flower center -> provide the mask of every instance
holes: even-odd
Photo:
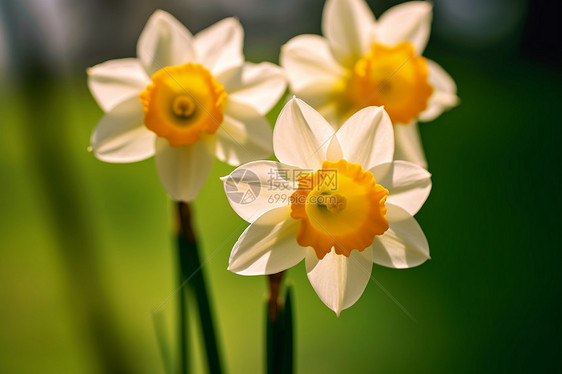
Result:
[[[403,42],[393,47],[374,43],[369,52],[355,63],[347,87],[346,95],[348,101],[346,110],[354,112],[367,106],[384,106],[393,123],[401,123],[406,124],[410,122],[426,109],[428,100],[433,92],[433,88],[428,82],[428,71],[426,58],[420,56],[416,56],[414,48],[409,42]]]
[[[299,179],[299,187],[291,197],[291,217],[301,220],[297,238],[298,244],[305,247],[310,245],[315,251],[320,260],[334,248],[337,254],[348,256],[353,248],[362,251],[371,245],[376,235],[382,235],[389,227],[386,218],[386,208],[385,204],[388,193],[386,189],[376,183],[373,174],[363,169],[360,165],[350,163],[342,159],[338,162],[324,161],[322,168],[313,173],[303,175]]]
[[[172,105],[173,111],[176,116],[184,119],[188,118],[192,115],[195,110],[195,104],[191,98],[186,95],[180,95],[175,98]]]
[[[339,194],[335,194],[331,195],[322,195],[318,196],[317,205],[320,207],[324,207],[332,213],[338,213],[345,209],[347,200],[345,197]]]
[[[144,122],[146,127],[161,137],[168,139],[170,145],[175,147],[194,144],[203,133],[214,134],[218,129],[223,120],[223,104],[228,97],[222,85],[216,81],[209,71],[199,64],[188,63],[183,65],[166,67],[153,74],[152,81],[139,96],[145,115]]]

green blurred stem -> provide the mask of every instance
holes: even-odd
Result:
[[[279,295],[282,287],[282,280],[284,272],[268,275],[269,296],[267,304],[266,339],[267,344],[266,351],[267,374],[288,374],[293,373],[294,369],[293,354],[294,349],[293,344],[293,320],[292,311],[291,292],[289,288],[287,289],[284,306],[280,303]]]
[[[171,354],[168,337],[166,331],[165,320],[164,322],[163,312],[157,311],[152,313],[153,323],[154,327],[158,345],[163,362],[164,368],[166,374],[173,374],[173,369]]]
[[[181,288],[179,296],[178,311],[179,337],[180,374],[186,374],[189,372],[189,362],[188,358],[189,354],[188,339],[188,308],[186,289],[182,286],[185,278],[180,265],[180,274],[179,283]],[[180,251],[180,258],[181,256],[181,249]]]
[[[273,322],[277,322],[281,308],[279,301],[279,295],[282,283],[284,272],[279,272],[281,273],[272,274],[267,277],[269,289],[268,308],[268,319]]]
[[[204,339],[207,362],[209,373],[214,374],[218,374],[222,373],[222,369],[212,312],[201,264],[195,234],[193,229],[190,208],[187,203],[177,202],[179,227],[178,232],[178,246],[180,262],[180,268],[182,283],[187,282],[187,288],[193,290],[197,304],[202,331]],[[184,297],[181,304],[187,305]],[[181,294],[185,295],[185,289]]]

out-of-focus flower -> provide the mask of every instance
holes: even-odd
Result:
[[[294,98],[285,107],[278,118],[273,135],[274,151],[280,162],[266,161],[255,161],[239,167],[228,176],[222,178],[231,206],[244,219],[250,223],[233,248],[229,263],[229,270],[242,275],[257,275],[278,273],[295,265],[304,258],[309,280],[323,302],[338,314],[355,303],[363,292],[370,278],[373,262],[391,268],[406,268],[419,265],[429,258],[429,247],[423,232],[413,216],[421,208],[431,189],[430,174],[418,165],[405,161],[393,161],[394,146],[392,125],[389,117],[382,107],[366,107],[350,117],[337,131],[316,111],[299,99]],[[243,200],[233,193],[246,195],[251,191],[251,198]]]
[[[357,111],[367,106],[384,106],[394,125],[396,144],[396,158],[414,162],[427,168],[426,161],[422,146],[417,121],[432,121],[445,110],[457,105],[456,85],[450,76],[436,63],[421,56],[429,38],[432,9],[431,3],[418,1],[403,3],[390,9],[377,21],[364,0],[328,0],[325,4],[322,23],[323,37],[316,35],[301,35],[294,38],[282,47],[280,62],[286,71],[292,92],[318,110],[333,126],[337,126]]]
[[[245,62],[243,54],[243,30],[237,19],[227,18],[193,36],[181,23],[168,13],[158,10],[150,18],[140,36],[137,46],[137,58],[111,60],[88,69],[89,87],[95,99],[106,113],[93,132],[91,144],[94,153],[100,160],[119,163],[140,161],[154,155],[159,176],[168,193],[177,201],[190,201],[197,195],[206,180],[215,157],[234,166],[252,160],[267,157],[272,153],[272,130],[264,116],[285,92],[286,84],[282,69],[270,63],[251,64]]]

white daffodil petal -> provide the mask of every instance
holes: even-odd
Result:
[[[323,13],[322,24],[322,30],[323,34],[327,39],[335,58],[344,66],[348,66],[363,55],[369,50],[375,26],[375,19],[373,14],[364,0],[328,0],[325,5]]]
[[[219,74],[213,76],[224,88],[226,92],[230,95],[230,92],[240,88],[242,84],[242,75],[244,67],[247,63],[237,66],[233,67],[222,72]]]
[[[337,132],[337,136],[341,145],[343,153],[345,159],[351,162],[361,164],[363,168],[367,170],[378,164],[392,161],[394,153],[394,138],[392,124],[390,118],[383,107],[367,107],[356,113],[345,122]]]
[[[321,260],[319,260],[314,249],[308,248],[305,259],[307,275],[310,282],[323,303],[339,315],[341,311],[353,305],[359,298],[362,294],[371,276],[373,255],[372,248],[370,246],[361,252],[356,250],[352,250],[349,258],[343,255],[336,254],[333,250],[329,253]]]
[[[345,77],[345,69],[334,59],[328,43],[326,39],[317,35],[301,35],[292,39],[284,45],[281,50],[280,60],[281,66],[285,69],[290,85],[292,92],[301,97],[300,91],[305,87],[314,86],[321,81],[323,85],[334,86]],[[329,89],[326,95],[330,94]]]
[[[427,164],[421,140],[418,123],[415,121],[407,125],[399,124],[394,124],[395,148],[395,154],[394,158],[398,160],[403,160],[412,162],[426,169],[427,169]]]
[[[301,88],[298,93],[298,97],[309,105],[317,110],[336,131],[343,122],[340,105],[338,101],[333,99],[342,94],[341,85],[335,85],[330,81],[317,81]]]
[[[142,109],[142,105],[136,96],[120,103],[102,118],[95,129],[91,137],[91,145],[94,153],[97,158],[103,161],[117,163],[125,163],[139,161],[151,157],[154,153],[154,141],[156,136],[143,125],[144,114]]]
[[[334,162],[336,162],[344,158],[342,148],[337,136],[333,136],[330,142],[328,147],[326,156],[326,160]]]
[[[157,138],[156,143],[156,152],[155,156],[156,166],[162,183],[170,196],[176,201],[190,201],[194,199],[203,186],[211,170],[214,159],[214,146],[215,141],[213,136],[202,136],[198,141],[191,145],[176,147],[170,146],[168,140],[163,138]]]
[[[273,153],[272,138],[272,129],[268,121],[251,107],[246,106],[246,110],[242,111],[238,109],[234,110],[231,108],[240,106],[227,101],[224,119],[217,132],[216,157],[220,160],[233,166],[237,166],[249,161],[263,159],[269,157]]]
[[[430,32],[432,16],[432,3],[424,1],[413,1],[400,4],[393,7],[386,11],[380,18],[377,24],[376,40],[379,42],[386,45],[392,46],[404,41],[410,42],[414,47],[417,53],[421,55],[427,44]]]
[[[193,40],[197,55],[197,60],[204,66],[211,71],[214,76],[230,68],[244,64],[243,47],[243,43],[244,35],[242,27],[237,19],[230,17],[222,20],[195,35]]]
[[[306,248],[299,246],[296,240],[296,234],[299,222],[290,217],[290,206],[285,206],[267,211],[261,216],[244,231],[233,248],[229,261],[229,270],[235,273],[243,275],[262,275],[278,273],[298,264],[305,256]]]
[[[216,77],[224,86],[229,95],[228,99],[230,102],[243,104],[252,106],[260,115],[264,115],[269,112],[282,96],[286,89],[286,81],[285,76],[281,68],[273,64],[266,62],[258,64],[246,63],[242,69],[235,70],[231,69],[221,76]],[[225,75],[230,75],[229,79],[220,80]],[[238,74],[232,75],[237,72]]]
[[[429,253],[429,248],[426,237],[416,220],[405,210],[397,206],[387,203],[387,217],[390,227],[383,235],[375,237],[373,244],[373,261],[380,265],[393,268],[408,268],[417,266],[423,263],[430,258]]]
[[[283,206],[289,205],[291,196],[298,186],[297,178],[302,173],[301,169],[287,165],[272,161],[255,161],[241,166],[235,170],[230,175],[220,178],[223,182],[225,191],[230,204],[234,210],[240,217],[249,222],[253,222],[264,213],[269,210]]]
[[[434,90],[432,95],[429,99],[427,109],[419,115],[419,119],[422,121],[430,121],[435,119],[446,110],[447,110],[459,104],[459,99],[457,96],[457,88],[455,82],[451,77],[442,67],[432,60],[427,60],[429,72],[428,81]]]
[[[108,112],[124,100],[134,96],[138,98],[139,93],[150,83],[150,81],[138,59],[129,58],[124,59],[110,60],[87,69],[88,79],[88,86],[95,99],[104,112]]]
[[[425,202],[431,190],[431,174],[420,166],[406,161],[395,161],[378,165],[370,170],[375,177],[376,183],[381,185],[389,191],[387,202],[402,208],[412,215],[416,214]]]
[[[326,156],[328,146],[334,134],[334,130],[324,118],[312,108],[301,100],[293,97],[285,106],[278,117],[273,134],[274,153],[281,162],[292,165],[298,166],[304,169],[319,169]]]
[[[196,53],[193,44],[193,37],[189,30],[170,14],[161,10],[156,10],[149,19],[140,36],[137,45],[137,55],[149,76],[164,67],[178,65],[190,62],[196,62]]]

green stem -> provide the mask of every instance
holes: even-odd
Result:
[[[268,275],[268,283],[270,292],[267,304],[266,339],[267,343],[266,358],[268,374],[292,374],[294,369],[293,356],[293,322],[291,296],[290,289],[287,289],[285,300],[285,305],[281,305],[279,297],[282,282],[283,272]]]
[[[212,312],[204,277],[202,272],[201,263],[198,251],[197,244],[192,224],[190,208],[188,204],[180,202],[178,205],[179,227],[178,244],[180,252],[180,267],[183,275],[194,292],[198,307],[200,321],[204,339],[207,362],[209,373],[214,374],[218,374],[222,373],[222,369]]]
[[[179,274],[179,284],[180,288],[178,306],[178,316],[179,334],[178,338],[179,354],[179,359],[180,363],[179,370],[179,374],[187,374],[189,371],[189,366],[188,357],[189,353],[188,346],[188,312],[187,297],[186,280],[188,276],[183,270],[181,264],[186,260],[182,260],[185,254],[181,246],[178,246]]]

